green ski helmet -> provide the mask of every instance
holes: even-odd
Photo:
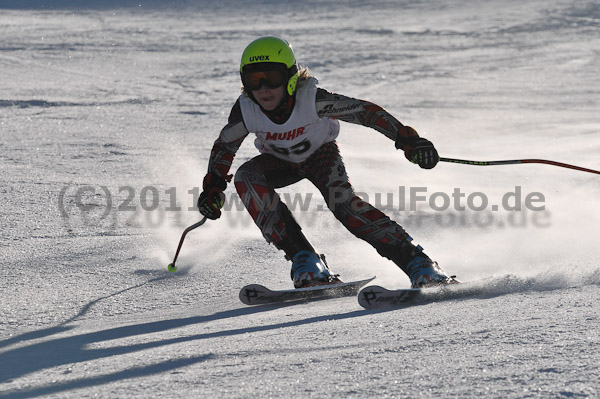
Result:
[[[298,77],[298,68],[294,54],[291,45],[286,41],[277,37],[267,36],[256,39],[245,48],[241,58],[240,71],[243,85],[247,93],[251,94],[252,89],[246,78],[247,74],[251,72],[266,70],[274,70],[281,69],[287,82],[287,92],[290,96],[295,94]]]

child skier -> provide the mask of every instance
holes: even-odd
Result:
[[[243,140],[251,132],[256,134],[255,145],[261,154],[240,166],[235,176],[235,187],[249,213],[267,241],[286,253],[286,259],[292,260],[291,275],[295,288],[340,283],[338,276],[330,271],[323,256],[319,256],[302,232],[300,227],[274,189],[287,186],[307,178],[318,188],[335,217],[353,234],[369,243],[383,256],[391,260],[410,277],[412,287],[425,287],[456,282],[423,252],[422,248],[411,243],[412,239],[403,228],[380,211],[358,197],[350,183],[335,139],[339,132],[339,120],[371,127],[395,142],[396,148],[403,150],[407,159],[425,169],[432,169],[439,160],[438,153],[431,142],[419,136],[414,129],[402,124],[382,108],[372,103],[332,93],[317,87],[317,80],[309,75],[306,68],[299,70],[292,49],[287,41],[274,37],[262,37],[249,44],[243,52],[240,68],[243,91],[231,111],[227,125],[222,130],[212,149],[207,174],[203,181],[203,190],[198,200],[199,211],[209,219],[220,218],[225,198],[224,191],[232,176],[228,174],[234,157]]]

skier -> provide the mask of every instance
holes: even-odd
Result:
[[[221,131],[211,151],[207,173],[203,181],[203,190],[198,200],[199,211],[209,219],[219,219],[225,198],[224,192],[232,177],[228,173],[237,150],[250,132],[256,134],[255,145],[261,154],[242,164],[235,175],[235,187],[246,208],[268,242],[285,252],[286,259],[292,261],[291,275],[295,288],[340,283],[339,275],[330,272],[323,255],[318,255],[275,190],[306,178],[318,188],[335,217],[354,235],[372,245],[380,255],[389,259],[408,275],[413,287],[425,287],[458,282],[422,251],[422,247],[411,243],[412,239],[403,228],[379,210],[359,198],[350,183],[336,140],[340,128],[338,120],[358,124],[372,128],[394,141],[397,149],[402,149],[407,159],[425,169],[432,169],[439,160],[438,153],[431,142],[419,136],[413,128],[405,126],[379,106],[369,102],[329,92],[317,86],[317,80],[309,75],[306,68],[299,69],[292,48],[287,41],[274,37],[261,37],[248,45],[242,54],[240,72],[243,86],[241,94],[232,109],[227,124]]]

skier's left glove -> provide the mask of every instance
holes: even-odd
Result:
[[[396,148],[403,149],[406,158],[411,162],[417,164],[422,168],[427,169],[433,169],[439,161],[439,155],[433,144],[428,140],[418,136],[416,132],[413,128],[406,126],[406,127],[409,132],[414,134],[407,138],[399,136],[398,140],[396,142]]]
[[[208,173],[205,177],[203,183],[203,191],[199,196],[197,205],[200,213],[210,219],[215,220],[221,216],[221,208],[223,207],[225,200],[225,196],[224,192],[227,186],[227,181],[221,177],[212,173]]]

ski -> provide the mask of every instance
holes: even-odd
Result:
[[[403,307],[418,304],[485,295],[487,293],[493,292],[494,282],[494,278],[489,277],[481,279],[467,282],[463,282],[426,288],[414,288],[390,290],[380,286],[374,285],[365,288],[360,291],[358,295],[358,301],[361,306],[366,309],[375,309],[387,307]]]
[[[359,305],[366,309],[375,309],[383,307],[398,307],[406,304],[418,297],[421,293],[422,289],[418,288],[403,289],[393,290],[389,290],[381,286],[373,285],[361,290],[358,295],[358,299]]]
[[[386,307],[401,307],[421,303],[450,299],[456,296],[462,296],[459,290],[466,287],[463,283],[426,288],[414,288],[391,290],[376,285],[370,286],[361,290],[358,295],[358,299],[359,305],[366,309],[376,309]]]
[[[279,290],[272,290],[260,284],[252,284],[244,286],[240,291],[239,296],[241,302],[247,305],[256,305],[269,304],[293,301],[308,300],[343,297],[356,295],[360,289],[374,279],[374,277],[368,279],[337,284],[310,287],[297,289]]]

